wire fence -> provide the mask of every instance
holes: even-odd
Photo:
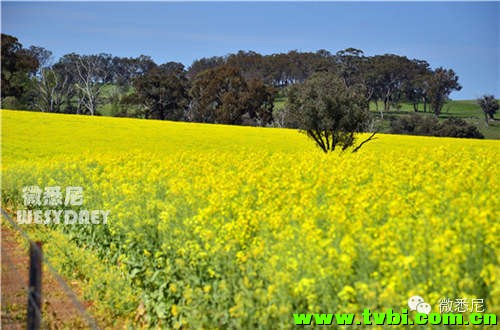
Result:
[[[88,312],[76,294],[56,270],[47,258],[41,258],[41,262],[48,273],[42,276],[42,292],[41,297],[28,283],[28,271],[29,259],[24,250],[20,251],[18,242],[10,238],[6,240],[6,231],[2,225],[2,247],[1,251],[2,265],[2,329],[24,329],[28,328],[41,329],[77,328],[82,329],[99,329],[97,322]],[[30,239],[29,235],[18,225],[2,207],[1,212],[3,217],[12,227],[14,232],[23,238],[23,243],[28,244],[33,251],[43,257],[43,249]],[[31,313],[39,317],[41,324],[28,324],[28,306],[32,308]]]

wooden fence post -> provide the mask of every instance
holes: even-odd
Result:
[[[27,330],[36,330],[40,329],[41,323],[41,296],[42,292],[41,288],[42,284],[42,261],[43,257],[42,252],[42,246],[41,242],[30,242],[30,258],[29,281],[28,306],[27,319]]]

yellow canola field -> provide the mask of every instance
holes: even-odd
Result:
[[[107,286],[94,279],[99,273],[85,274],[85,258],[80,259],[85,295],[100,301],[100,309],[113,309],[116,315],[145,326],[202,328],[291,328],[294,313],[361,313],[365,307],[376,312],[406,308],[409,296],[420,295],[437,311],[442,298],[484,299],[489,313],[500,314],[500,216],[498,163],[500,144],[495,141],[380,135],[357,153],[324,155],[305,136],[293,130],[240,127],[33,113],[2,110],[2,200],[14,210],[22,204],[21,188],[26,185],[53,186],[83,186],[86,209],[110,210],[107,226],[54,225],[49,228],[29,227],[33,235],[43,235],[48,241],[48,254],[66,276],[76,276],[64,266],[71,261],[67,254],[56,251],[66,248],[90,253],[105,266]],[[122,292],[113,293],[118,282],[127,284]],[[49,241],[60,236],[58,244]]]

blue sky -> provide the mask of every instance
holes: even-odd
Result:
[[[179,61],[188,66],[195,59],[208,56],[223,55],[240,50],[251,50],[266,54],[292,50],[309,51],[324,49],[334,52],[349,47],[361,48],[368,55],[391,53],[427,60],[434,68],[440,66],[453,69],[459,75],[463,90],[450,95],[455,99],[472,99],[486,93],[500,94],[500,2],[479,3],[467,2],[452,3],[406,2],[359,2],[355,3],[337,2],[243,3],[117,2],[59,2],[2,2],[2,32],[16,36],[24,46],[39,45],[51,50],[56,58],[70,52],[85,54],[105,52],[118,56],[150,55],[156,62]]]

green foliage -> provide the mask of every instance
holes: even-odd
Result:
[[[188,84],[183,65],[179,63],[169,62],[169,63],[153,68],[143,75],[136,78],[134,81],[135,94],[125,99],[124,102],[144,104],[147,109],[146,114],[146,118],[165,120],[184,120],[185,114],[189,102],[188,97]]]
[[[412,114],[403,116],[397,118],[390,123],[391,127],[391,133],[399,134],[422,135],[432,136],[434,133],[439,123],[438,119],[432,116],[426,116],[415,114]]]
[[[12,96],[2,97],[0,104],[2,109],[22,109],[24,106],[16,97]]]
[[[36,56],[31,53],[29,49],[24,48],[17,38],[1,33],[1,92],[2,98],[10,97],[6,103],[15,109],[24,108],[28,107],[31,97],[30,92],[33,87],[31,77],[35,74],[39,67],[39,62]],[[6,102],[2,100],[2,103]]]
[[[455,90],[459,91],[462,87],[458,82],[458,78],[452,69],[437,68],[431,76],[428,82],[429,86],[428,91],[428,98],[433,111],[436,116],[439,116],[444,105],[448,101],[448,97],[451,92]]]
[[[188,114],[188,120],[198,122],[228,124],[239,124],[253,122],[259,125],[264,125],[271,122],[274,96],[273,90],[267,87],[261,80],[254,78],[247,82],[241,73],[239,69],[229,66],[222,66],[203,71],[196,76],[193,80],[190,94],[192,101]]]
[[[441,122],[435,117],[433,116],[414,114],[412,114],[399,117],[391,122],[391,132],[397,134],[423,135],[430,136],[452,137],[465,138],[485,138],[479,131],[476,126],[470,124],[459,118],[449,118]]]
[[[247,83],[247,91],[243,96],[243,98],[246,102],[247,110],[246,108],[247,119],[242,122],[245,124],[256,126],[264,126],[272,122],[273,116],[274,99],[275,89],[264,84],[262,80],[256,78],[252,78]]]
[[[480,133],[477,127],[473,125],[469,124],[462,119],[458,118],[448,118],[441,123],[438,128],[436,136],[450,137],[465,138],[474,138],[483,139],[484,135]]]
[[[367,131],[371,122],[371,115],[368,109],[368,103],[364,95],[364,90],[358,85],[347,87],[344,81],[333,73],[319,73],[312,76],[302,84],[293,86],[290,91],[287,106],[289,110],[290,121],[295,123],[299,129],[305,132],[325,153],[333,151],[338,145],[343,151],[355,145],[355,133]]]
[[[197,122],[230,124],[240,124],[246,108],[245,104],[241,102],[242,96],[247,90],[246,82],[237,68],[227,66],[223,66],[214,69],[210,69],[202,72],[194,78],[190,93],[193,103],[189,113],[190,120]]]
[[[477,102],[481,108],[484,113],[485,117],[485,122],[487,126],[488,124],[488,118],[490,119],[494,119],[494,115],[496,114],[499,109],[500,106],[498,101],[497,101],[493,95],[485,95],[483,96],[477,100]]]

